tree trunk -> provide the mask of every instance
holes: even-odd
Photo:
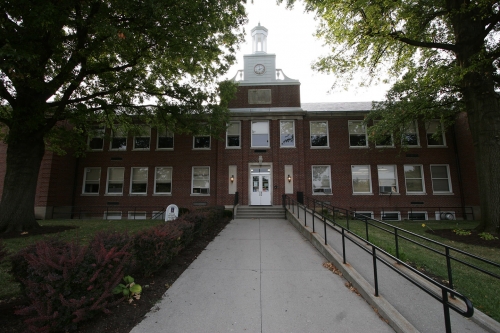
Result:
[[[35,218],[34,209],[38,177],[41,163],[45,150],[45,146],[42,134],[34,133],[31,136],[25,133],[21,136],[16,136],[16,140],[10,140],[7,150],[7,161],[2,198],[0,204],[0,232],[20,231],[24,231],[40,227]]]

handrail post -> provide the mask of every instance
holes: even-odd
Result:
[[[399,250],[398,233],[398,229],[396,228],[394,228],[395,240],[396,256],[399,260],[400,259]]]
[[[347,209],[346,211],[346,215],[345,213],[346,217],[346,222],[347,230],[350,230],[349,223],[349,215]]]
[[[312,216],[313,230],[314,232],[314,224],[316,209],[316,201],[317,200],[313,199],[313,212]]]
[[[446,333],[452,333],[451,329],[450,314],[448,302],[448,296],[447,292],[443,287],[442,289],[442,301],[444,313],[445,325]]]
[[[300,219],[300,204],[297,200],[297,218]]]
[[[342,241],[343,257],[343,263],[346,264],[346,260],[345,245],[345,230],[342,226]]]
[[[307,214],[306,205],[303,206],[304,210],[304,225],[307,226]]]
[[[448,284],[450,289],[454,289],[453,282],[451,264],[451,260],[448,246],[446,246],[445,249],[447,265],[448,275],[448,279],[449,283]]]
[[[378,279],[377,268],[377,264],[376,249],[374,245],[372,245],[372,254],[373,262],[374,278],[375,296],[377,297],[379,296],[378,289]]]
[[[321,215],[323,217],[324,227],[324,231],[325,245],[327,245],[327,238],[326,221],[326,217],[323,212],[324,210],[324,204],[322,201],[321,206],[322,204]]]
[[[369,236],[368,227],[367,218],[365,215],[364,219],[366,232],[366,241],[369,242]]]

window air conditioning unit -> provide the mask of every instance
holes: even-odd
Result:
[[[389,194],[393,192],[393,190],[392,186],[379,186],[379,190],[380,194]]]
[[[324,188],[323,191],[325,194],[331,194],[332,192],[331,188]]]
[[[209,194],[209,189],[207,188],[201,188],[200,191],[200,193],[205,194]]]
[[[455,220],[455,213],[453,212],[436,212],[436,219],[443,220]]]

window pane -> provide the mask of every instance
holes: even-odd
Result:
[[[167,183],[157,183],[156,186],[155,192],[158,193],[170,193],[171,191],[171,183],[169,182]]]
[[[239,127],[239,123],[233,123],[235,122],[231,123],[230,124],[227,130],[227,134],[230,135],[239,135],[240,133]]]
[[[448,178],[447,166],[431,166],[432,178]]]
[[[158,140],[158,148],[173,148],[173,137],[159,137]]]
[[[195,137],[195,141],[194,146],[196,148],[210,148],[210,137],[208,136],[198,136],[200,137]]]
[[[110,168],[109,171],[109,180],[112,181],[123,181],[124,177],[124,169],[122,168]]]
[[[103,138],[91,138],[89,141],[89,148],[95,150],[101,150],[103,149],[103,145],[104,141]]]
[[[327,122],[312,122],[310,123],[311,129],[311,135],[316,135],[320,134],[327,135]]]
[[[132,168],[132,180],[135,181],[147,181],[148,175],[148,168]]]
[[[311,146],[328,146],[328,140],[327,136],[317,135],[311,135]]]
[[[171,169],[169,168],[157,168],[156,171],[156,181],[159,182],[166,182],[171,180]]]
[[[266,120],[266,122],[252,122],[252,134],[266,134],[266,136],[269,132],[269,124]]]
[[[349,129],[349,133],[352,134],[361,134],[364,136],[366,132],[365,128],[365,124],[364,126],[361,121],[357,122],[356,121],[352,121],[351,123],[350,121],[348,125]]]
[[[366,135],[362,134],[364,135],[350,135],[350,146],[366,146],[367,141],[366,140]]]
[[[147,192],[147,183],[132,183],[132,188],[131,192],[134,193],[143,193]]]
[[[415,165],[406,165],[404,166],[405,176],[407,178],[421,178],[421,166]]]
[[[423,185],[421,179],[407,179],[406,182],[406,187],[408,192],[423,192]]]
[[[292,146],[292,148],[295,144],[294,143],[294,135],[292,134],[282,134],[280,138],[281,140],[281,146]]]
[[[127,138],[123,137],[116,137],[112,139],[111,149],[126,150],[127,140]]]
[[[87,168],[86,171],[86,181],[99,181],[100,177],[100,168]]]
[[[137,149],[149,149],[150,147],[150,138],[148,137],[135,137],[134,146]]]
[[[108,186],[108,193],[122,193],[123,185],[122,183],[109,183]]]
[[[97,183],[91,183],[89,184],[85,184],[85,188],[84,192],[87,193],[98,193],[99,191],[99,184]]]
[[[371,193],[371,180],[369,172],[369,165],[359,165],[357,166],[351,166],[352,172],[353,192],[367,193]]]
[[[356,192],[370,192],[370,182],[368,179],[364,179],[356,178],[357,179],[353,179],[353,191]]]
[[[331,189],[330,174],[330,167],[328,166],[313,166],[312,171],[313,172],[312,179],[313,192],[325,192],[324,189]]]
[[[230,147],[239,147],[240,145],[240,137],[238,136],[229,136],[228,134],[227,141],[227,146]]]
[[[259,147],[268,147],[269,145],[269,124],[266,120],[266,122],[252,122],[252,146]]]
[[[378,171],[379,179],[394,179],[395,177],[395,170],[394,166],[386,165],[382,166],[380,166],[378,167]]]
[[[294,122],[292,121],[281,121],[280,124],[280,145],[286,147],[292,146],[293,147],[295,145],[294,140]]]
[[[439,191],[448,192],[450,191],[448,179],[433,179],[433,187],[434,191]]]

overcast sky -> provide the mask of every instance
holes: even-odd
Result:
[[[241,44],[239,51],[236,55],[237,63],[231,68],[226,77],[231,79],[239,69],[243,69],[243,55],[252,53],[251,37],[250,33],[252,28],[260,24],[268,29],[267,52],[276,54],[276,68],[282,69],[289,78],[301,80],[301,99],[302,103],[319,102],[348,102],[382,100],[388,86],[373,86],[369,88],[361,88],[354,84],[346,91],[334,91],[329,93],[333,80],[332,76],[318,73],[311,70],[311,63],[320,56],[328,54],[327,48],[322,47],[322,41],[313,36],[317,25],[314,14],[304,12],[302,3],[298,2],[293,10],[287,10],[283,4],[278,6],[274,0],[254,0],[253,4],[248,0],[246,6],[248,14],[248,22],[245,28],[245,42]]]

